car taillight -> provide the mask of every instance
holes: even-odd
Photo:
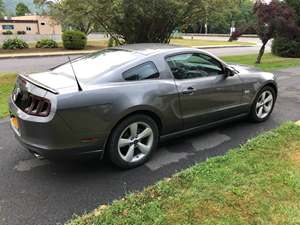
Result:
[[[45,117],[49,115],[50,113],[51,105],[49,100],[41,97],[35,96],[29,93],[28,98],[27,106],[24,110],[26,113],[31,115]]]

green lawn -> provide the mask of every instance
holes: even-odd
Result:
[[[262,59],[262,63],[258,65],[256,64],[255,63],[257,55],[258,54],[247,55],[229,56],[221,57],[224,61],[234,63],[243,64],[257,67],[265,71],[273,71],[287,68],[289,67],[300,66],[300,58],[284,58],[276,56],[270,53],[268,53],[264,55]]]
[[[120,200],[115,201],[109,206],[101,206],[94,211],[70,221],[67,225],[120,225],[167,224],[174,225],[178,224],[229,225],[269,225],[280,224],[291,225],[300,224],[300,127],[292,123],[287,123],[279,128],[261,135],[249,141],[238,149],[232,150],[224,156],[211,158],[205,162],[198,164],[156,184],[139,193],[131,194]]]
[[[16,75],[12,73],[0,73],[0,118],[2,118],[8,116],[8,105],[7,101],[10,94],[13,88],[15,80]]]
[[[175,44],[180,45],[192,47],[193,46],[200,46],[198,47],[205,46],[224,46],[222,45],[229,46],[241,45],[245,46],[252,45],[256,45],[253,43],[244,42],[240,42],[234,41],[236,42],[220,41],[207,40],[197,39],[171,39],[171,44]]]

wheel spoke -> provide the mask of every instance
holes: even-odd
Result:
[[[122,138],[119,140],[119,146],[120,148],[123,147],[127,146],[131,144],[131,140],[130,139],[126,139]]]
[[[148,146],[140,142],[137,144],[138,149],[144,154],[148,154],[148,152],[149,152],[151,147]]]
[[[264,102],[266,98],[266,92],[263,92],[261,99],[262,102]]]
[[[128,162],[131,162],[134,156],[134,150],[135,148],[133,144],[132,146],[130,146],[127,153],[126,154],[124,159]]]
[[[264,111],[267,113],[269,113],[272,107],[271,103],[269,106],[265,105],[262,107],[264,107]]]
[[[261,118],[263,114],[263,110],[264,108],[262,105],[259,109],[257,114],[259,118]]]
[[[256,109],[259,109],[262,105],[263,107],[263,103],[259,102],[257,102]]]
[[[272,101],[273,99],[272,95],[270,95],[264,100],[264,104],[266,104]]]
[[[135,123],[131,124],[129,128],[130,128],[131,137],[135,137],[137,134],[138,123]]]
[[[153,134],[152,130],[150,128],[146,128],[143,132],[138,135],[138,140],[140,140],[149,136]]]

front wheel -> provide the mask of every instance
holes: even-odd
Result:
[[[144,115],[134,115],[127,118],[120,123],[113,131],[110,139],[108,148],[110,160],[116,165],[121,168],[127,169],[136,167],[145,163],[150,157],[152,153],[156,148],[158,143],[159,135],[158,127],[156,123],[151,117]]]
[[[255,122],[263,122],[267,120],[270,116],[273,110],[275,103],[276,99],[276,95],[274,90],[272,87],[266,86],[268,87],[264,87],[258,94],[256,98],[253,103],[250,115],[251,119]]]

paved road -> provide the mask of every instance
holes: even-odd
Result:
[[[0,72],[21,72],[25,73],[30,72],[37,72],[44,71],[50,68],[67,61],[68,60],[66,56],[60,56],[56,57],[42,57],[28,58],[6,59],[0,59]],[[257,46],[253,47],[249,47],[231,48],[227,48],[205,49],[210,52],[219,56],[230,55],[253,54],[258,53],[260,47]],[[270,51],[270,47],[267,47],[266,53]],[[74,57],[79,57],[77,56],[71,56]]]
[[[242,120],[174,140],[161,144],[160,148],[155,154],[153,159],[144,166],[128,171],[121,171],[115,168],[108,163],[95,160],[88,160],[56,163],[38,160],[24,150],[15,140],[6,120],[0,121],[0,225],[44,225],[62,223],[71,218],[73,213],[80,214],[93,209],[102,204],[111,202],[113,199],[117,199],[129,192],[139,190],[165,177],[171,176],[177,171],[192,165],[197,162],[202,161],[212,156],[225,154],[228,149],[239,146],[249,138],[277,126],[284,121],[300,119],[300,77],[292,74],[300,74],[300,68],[288,72],[280,73],[280,95],[272,117],[264,124],[255,124]]]

